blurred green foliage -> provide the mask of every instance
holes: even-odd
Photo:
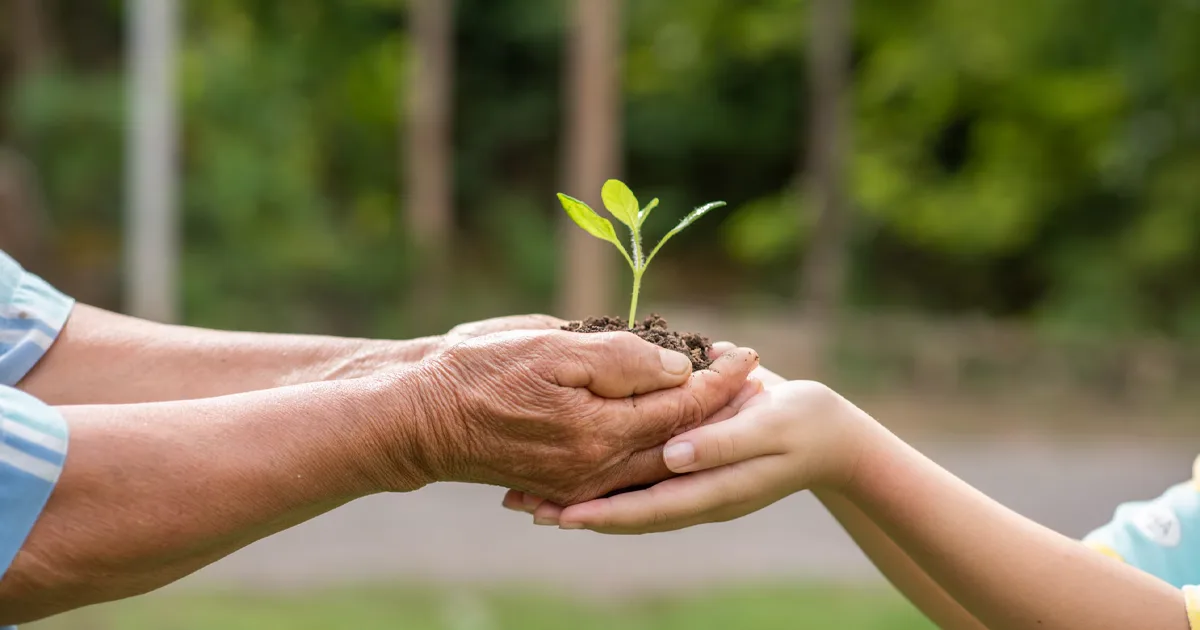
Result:
[[[1115,335],[1153,333],[1200,338],[1200,35],[1200,3],[1190,0],[1132,3],[1125,0],[916,0],[855,2],[853,152],[848,180],[856,212],[851,299],[859,309],[897,309],[1024,318],[1051,328]],[[406,254],[400,148],[409,50],[403,1],[291,2],[214,0],[187,3],[181,91],[185,153],[186,316],[194,324],[396,335],[405,329],[406,288],[421,264]],[[676,265],[703,285],[702,299],[717,303],[746,296],[791,299],[810,224],[798,169],[805,159],[807,3],[796,0],[639,0],[625,2],[624,81],[624,179],[648,198],[663,199],[648,229],[663,232],[695,205],[712,197],[731,201],[729,214],[697,226],[693,237],[659,265]],[[456,35],[455,176],[458,236],[455,297],[465,309],[542,310],[551,304],[559,220],[553,194],[560,184],[567,3],[560,0],[458,0]],[[37,163],[55,225],[59,255],[117,267],[122,180],[121,4],[62,1],[53,15],[59,49],[53,71],[7,86],[3,128]],[[657,299],[682,290],[664,284],[647,289]]]

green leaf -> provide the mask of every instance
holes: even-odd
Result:
[[[648,266],[650,262],[662,247],[669,239],[689,226],[697,220],[712,210],[727,205],[722,201],[716,201],[697,208],[690,213],[674,228],[663,237],[647,259],[643,266]]]
[[[658,206],[659,202],[659,198],[654,198],[640,211],[638,218],[638,225],[641,226],[649,215],[652,210]]]
[[[602,186],[602,200],[605,206],[612,215],[631,229],[635,229],[638,225],[639,211],[639,205],[636,198],[630,189],[621,181],[614,179],[610,179]]]
[[[583,229],[594,237],[610,242],[619,249],[632,268],[633,263],[617,236],[614,227],[610,221],[600,216],[584,202],[559,192],[558,197],[564,209],[572,220]]]

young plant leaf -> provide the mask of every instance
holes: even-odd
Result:
[[[664,236],[652,252],[644,264],[646,267],[662,247],[669,239],[689,226],[697,220],[712,210],[727,205],[722,201],[716,201],[705,205],[695,209],[681,220],[679,224]]]
[[[634,264],[619,239],[611,222],[596,213],[584,202],[559,192],[558,197],[564,209],[572,220],[583,229],[594,237],[610,242],[619,249],[632,268]]]
[[[636,198],[628,186],[619,180],[611,179],[606,181],[602,188],[602,200],[607,210],[616,218],[631,229],[638,228],[639,205]]]
[[[654,198],[640,211],[638,218],[639,229],[654,208],[656,208],[659,203],[659,198]]]

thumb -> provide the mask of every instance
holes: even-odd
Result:
[[[762,456],[783,453],[782,445],[762,417],[770,406],[750,406],[736,415],[722,422],[707,424],[675,437],[666,444],[663,451],[664,462],[671,471],[677,473],[693,472],[722,466]]]

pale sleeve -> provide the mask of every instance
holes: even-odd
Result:
[[[0,385],[16,385],[46,353],[57,338],[72,310],[75,301],[61,293],[36,275],[29,273],[4,252],[0,250]]]
[[[1200,581],[1200,473],[1200,458],[1193,464],[1193,480],[1173,486],[1157,498],[1126,503],[1117,508],[1111,521],[1084,537],[1085,544],[1098,551],[1157,577],[1184,591],[1188,617],[1192,630],[1200,630]]]

